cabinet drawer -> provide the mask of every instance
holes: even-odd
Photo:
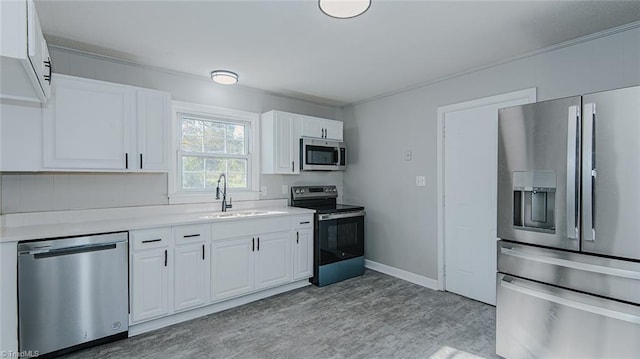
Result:
[[[147,249],[163,247],[167,247],[169,243],[171,236],[171,228],[157,228],[159,229],[138,230],[129,232],[131,237],[131,242],[133,246],[133,250],[135,251]]]
[[[290,228],[290,217],[275,217],[277,218],[261,219],[238,220],[221,223],[214,223],[212,227],[212,239],[232,238],[246,236],[250,236],[259,233],[269,233],[283,231],[288,231]]]
[[[211,225],[207,224],[200,224],[196,225],[192,225],[178,226],[173,228],[174,232],[175,243],[180,244],[200,242],[209,240],[211,231]]]
[[[314,217],[313,213],[308,215],[304,215],[296,216],[291,218],[291,228],[294,229],[313,228],[314,222]]]

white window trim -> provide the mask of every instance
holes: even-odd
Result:
[[[180,178],[178,156],[182,128],[178,114],[183,113],[206,117],[211,117],[250,122],[249,136],[249,155],[250,159],[249,178],[250,185],[249,189],[240,191],[228,190],[227,197],[231,197],[235,200],[260,200],[260,143],[259,114],[255,113],[212,106],[178,101],[172,101],[171,142],[170,161],[168,183],[169,204],[199,203],[206,202],[221,202],[215,199],[215,190],[210,193],[180,191]]]

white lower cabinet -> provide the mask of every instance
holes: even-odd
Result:
[[[175,245],[174,250],[175,265],[174,269],[173,288],[173,301],[174,311],[181,311],[205,305],[209,302],[209,282],[210,264],[209,251],[210,225],[188,225],[173,228]]]
[[[210,224],[203,225],[190,225],[143,230],[130,231],[130,267],[131,284],[130,288],[131,302],[131,322],[134,324],[162,317],[177,312],[201,306],[208,304],[210,263],[207,255],[210,236]]]
[[[213,240],[212,245],[212,300],[217,301],[254,291],[288,283],[291,279],[289,264],[290,260],[289,231],[273,233],[257,234],[250,236],[231,239]]]
[[[134,249],[130,251],[131,261],[130,269],[131,283],[130,289],[131,301],[131,322],[135,323],[160,317],[170,314],[171,310],[169,301],[170,279],[170,265],[172,261],[170,257],[169,245],[171,234],[170,228],[163,228],[159,229],[130,231],[130,246]]]
[[[254,278],[254,264],[255,238],[240,238],[225,240],[214,240],[211,245],[212,271],[211,292],[213,301],[217,301],[250,292],[253,288]]]
[[[275,286],[289,282],[291,278],[290,269],[290,260],[291,256],[289,242],[290,233],[288,231],[259,235],[257,238],[257,243],[255,255],[255,289],[261,289]]]
[[[237,220],[130,231],[130,276],[131,324],[135,325],[241,296],[303,280],[312,277],[313,249],[313,214],[301,216],[285,216],[268,218]]]
[[[292,232],[292,239],[293,274],[293,280],[297,280],[312,277],[313,275],[313,219],[313,215],[308,216],[294,217],[292,220],[292,226],[294,229]]]

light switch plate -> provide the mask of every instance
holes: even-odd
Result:
[[[287,195],[289,191],[289,186],[287,185],[282,185],[282,193],[283,195]]]
[[[426,186],[426,177],[424,176],[416,176],[416,186],[422,187],[420,186]]]

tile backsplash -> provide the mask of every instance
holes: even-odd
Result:
[[[52,173],[48,174],[16,173],[4,173],[1,177],[1,213],[17,213],[47,211],[55,211],[77,209],[102,208],[168,204],[167,187],[167,173]]]

